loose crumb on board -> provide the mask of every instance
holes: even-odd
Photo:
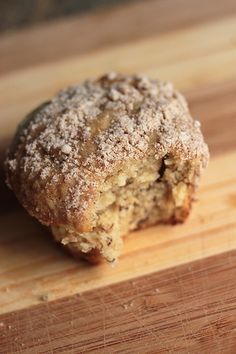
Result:
[[[45,302],[47,302],[49,298],[49,295],[47,294],[43,294],[39,296],[39,300]]]
[[[5,326],[4,322],[0,322],[0,327],[4,327]]]
[[[122,307],[126,310],[133,306],[133,301],[130,301],[130,302],[123,304],[122,303]]]

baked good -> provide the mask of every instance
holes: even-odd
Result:
[[[207,165],[209,154],[200,129],[200,123],[191,118],[187,104],[183,96],[173,88],[172,84],[154,80],[138,75],[129,76],[111,73],[97,79],[67,88],[29,114],[19,127],[6,159],[6,170],[7,182],[28,212],[42,223],[50,227],[56,240],[67,247],[73,254],[80,254],[103,257],[110,262],[116,260],[122,250],[123,238],[129,231],[160,223],[176,223],[183,222],[189,213],[196,188],[202,171]]]

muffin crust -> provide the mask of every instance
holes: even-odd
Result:
[[[194,194],[202,169],[206,167],[209,156],[208,149],[203,139],[199,123],[191,118],[186,101],[180,93],[174,90],[171,84],[149,79],[139,75],[127,76],[111,73],[100,78],[67,88],[29,114],[19,127],[6,159],[7,182],[28,212],[44,224],[51,227],[55,238],[75,253],[98,253],[109,261],[114,261],[121,252],[123,237],[128,231],[160,222],[171,223],[182,222],[188,215]]]

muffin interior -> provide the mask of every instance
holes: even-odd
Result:
[[[151,158],[141,162],[135,162],[131,165],[122,167],[113,177],[108,177],[104,183],[100,186],[99,195],[93,209],[94,219],[94,224],[91,232],[79,233],[75,230],[67,226],[53,226],[52,231],[56,239],[67,246],[70,250],[78,249],[82,252],[87,253],[95,249],[98,250],[105,259],[110,262],[115,261],[121,252],[123,241],[123,236],[130,231],[159,223],[171,223],[182,222],[188,213],[191,202],[189,199],[192,182],[195,172],[194,165],[187,160],[181,160],[167,156],[158,160]]]

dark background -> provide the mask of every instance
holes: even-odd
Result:
[[[39,23],[80,13],[85,13],[97,9],[107,7],[111,7],[114,5],[127,3],[135,0],[0,0],[0,32],[4,32],[30,26]]]

